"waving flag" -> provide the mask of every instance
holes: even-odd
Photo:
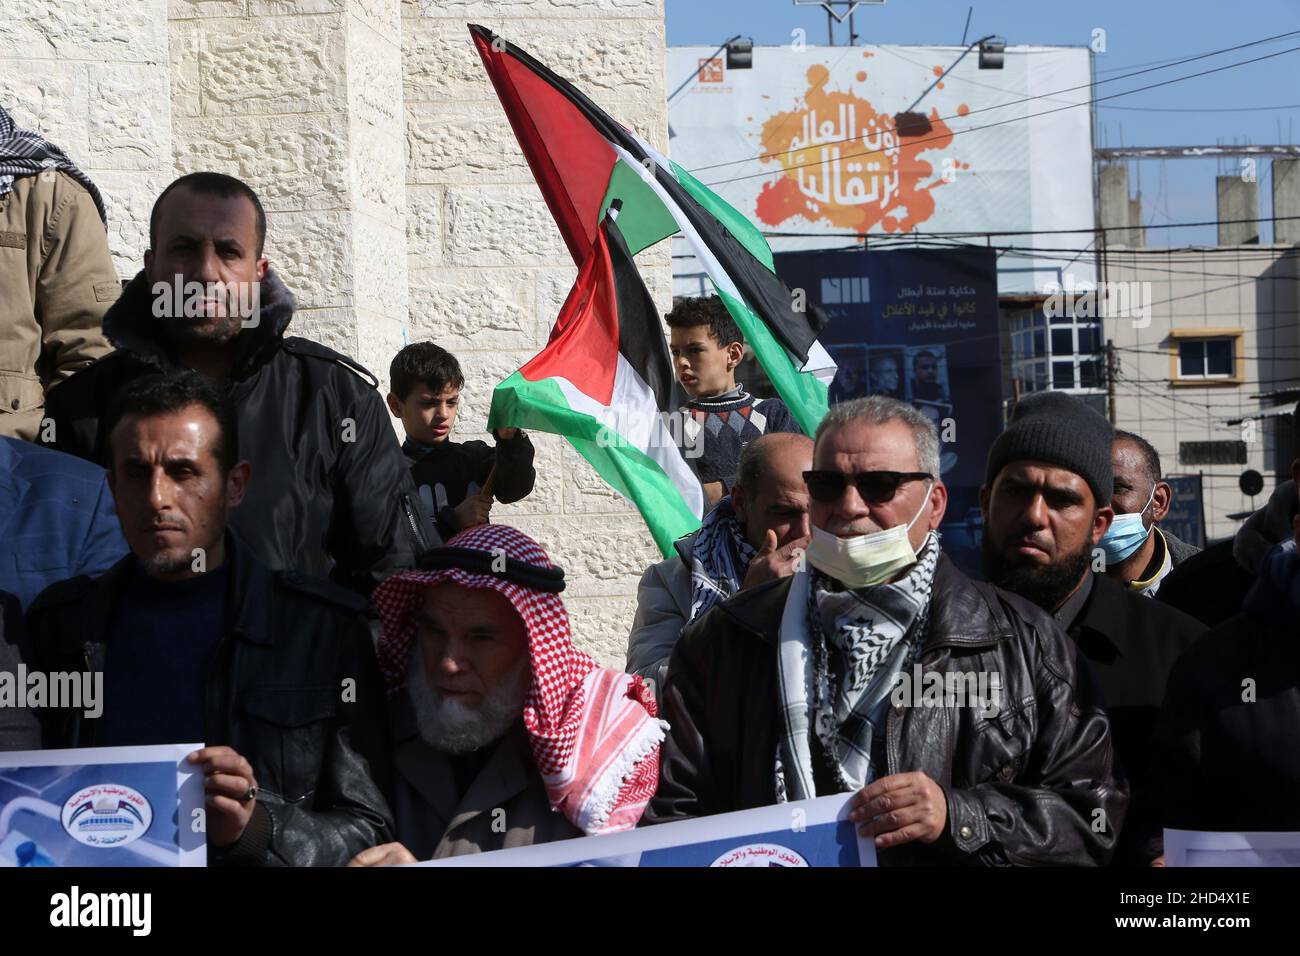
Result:
[[[827,389],[835,365],[816,339],[826,321],[823,312],[793,294],[774,273],[771,251],[757,228],[683,169],[606,114],[581,92],[523,51],[481,26],[470,26],[472,37],[521,147],[580,274],[546,350],[497,389],[489,417],[489,427],[529,426],[522,416],[533,415],[533,428],[575,436],[564,428],[577,424],[570,417],[539,412],[520,389],[520,382],[579,382],[556,357],[562,347],[561,322],[584,326],[600,308],[617,310],[598,320],[619,333],[606,348],[606,359],[618,354],[646,387],[636,400],[646,407],[645,396],[654,396],[660,411],[667,396],[654,381],[660,359],[666,359],[661,322],[640,278],[623,280],[626,295],[596,299],[596,289],[616,287],[613,275],[636,271],[630,256],[678,232],[686,238],[770,380],[803,429],[810,435],[827,410]],[[638,504],[662,550],[669,554],[669,544],[639,496],[646,490],[614,481],[581,444],[574,442],[605,479]],[[696,519],[681,534],[697,527],[700,509],[677,480],[678,464],[649,454],[682,495],[680,506],[693,511]],[[627,361],[634,354],[624,340],[648,349],[658,342],[653,362]],[[612,387],[580,393],[593,400],[633,394]],[[623,366],[607,368],[603,381],[616,384],[629,380]],[[653,429],[645,427],[624,436],[640,451],[639,439],[650,439]],[[622,420],[617,404],[598,406]],[[610,222],[610,209],[617,214],[617,227]],[[539,380],[538,367],[549,372]],[[573,349],[562,352],[573,361]]]
[[[560,311],[546,348],[496,388],[489,416],[489,428],[520,427],[564,435],[606,481],[638,507],[663,554],[671,554],[673,540],[698,528],[703,506],[702,488],[683,456],[669,413],[674,411],[672,367],[655,308],[611,214],[606,216],[574,286]]]

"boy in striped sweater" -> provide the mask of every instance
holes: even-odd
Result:
[[[744,355],[744,340],[734,320],[718,296],[679,298],[665,319],[670,330],[670,350],[676,377],[690,398],[679,411],[687,418],[682,428],[684,455],[702,484],[710,508],[729,492],[734,481],[741,448],[765,432],[802,432],[792,413],[779,398],[759,399],[745,391],[735,379],[735,370]]]

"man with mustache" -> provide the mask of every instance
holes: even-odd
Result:
[[[288,334],[297,303],[264,255],[266,217],[257,194],[244,182],[222,173],[200,172],[184,175],[165,188],[153,206],[144,266],[103,318],[104,333],[118,350],[73,376],[51,393],[47,411],[53,427],[39,436],[59,449],[105,465],[108,459],[103,413],[124,384],[160,371],[191,368],[227,392],[237,414],[244,455],[258,474],[232,524],[250,548],[272,567],[327,578],[365,594],[392,571],[413,566],[415,554],[432,542],[409,471],[372,375],[348,357],[311,340]]]
[[[1009,426],[992,444],[980,498],[984,518],[983,569],[988,581],[1021,595],[1053,616],[1084,654],[1099,683],[1111,723],[1118,760],[1133,788],[1132,824],[1124,836],[1116,862],[1150,862],[1160,851],[1143,833],[1143,819],[1149,805],[1149,766],[1154,730],[1169,673],[1180,654],[1206,628],[1194,619],[1126,588],[1106,574],[1105,552],[1099,547],[1113,518],[1112,425],[1082,401],[1060,391],[1030,394],[1016,405]]]
[[[659,822],[837,794],[854,794],[851,819],[875,840],[882,864],[1095,865],[1110,861],[1128,797],[1113,775],[1109,724],[1085,674],[1076,672],[1076,651],[1049,616],[1015,596],[967,578],[943,555],[937,532],[948,497],[939,476],[939,441],[930,419],[911,405],[881,395],[834,405],[816,431],[812,469],[805,473],[812,527],[805,570],[744,590],[718,605],[684,631],[670,659],[664,690],[670,732],[664,747],[662,781],[646,817]],[[1000,692],[993,700],[894,693],[916,669],[933,674],[944,687],[995,674]]]
[[[342,865],[361,849],[390,837],[390,814],[382,791],[388,760],[380,681],[361,597],[342,587],[266,567],[226,526],[229,512],[241,504],[254,473],[239,457],[235,415],[213,386],[196,372],[143,377],[124,387],[105,415],[116,509],[131,553],[98,578],[78,577],[52,585],[35,599],[26,618],[37,669],[49,672],[101,672],[103,689],[102,714],[64,709],[43,712],[45,745],[56,748],[205,742],[188,759],[204,772],[209,862],[261,865]]]

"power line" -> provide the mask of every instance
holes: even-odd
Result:
[[[1102,108],[1109,109],[1131,111],[1166,113],[1197,113],[1228,112],[1232,113],[1262,111],[1275,111],[1300,109],[1300,104],[1294,104],[1271,106],[1233,107],[1189,107],[1185,108],[1167,107],[1148,107],[1107,104]]]
[[[1084,106],[1217,73],[1295,52],[1300,50],[1300,46],[1227,65],[1117,93],[1043,111],[963,129],[952,130],[945,136],[950,137],[993,128],[1052,114],[1080,106]],[[761,172],[705,183],[708,187],[714,187],[744,180],[771,176],[774,172],[765,170]],[[878,154],[886,151],[883,147],[855,153],[849,153],[837,158],[842,160]],[[782,172],[824,164],[829,160],[817,160],[783,167]],[[946,139],[944,134],[912,140],[911,146]]]
[[[966,238],[1031,235],[1059,235],[1114,232],[1132,230],[1132,226],[1094,226],[1060,229],[926,232],[914,231],[903,234],[881,234],[848,232],[766,231],[762,233],[765,238],[844,238],[861,239],[865,236],[871,240],[923,238]],[[1182,222],[1143,226],[1142,229],[1168,229],[1299,220],[1299,215]],[[1129,250],[1117,250],[1115,254],[1144,254],[1148,252],[1164,254],[1164,250]]]
[[[1231,47],[1223,48],[1183,59],[1164,66],[1145,69],[1102,80],[1041,94],[970,110],[963,114],[955,114],[937,118],[942,121],[964,118],[984,112],[1051,98],[1062,94],[1086,89],[1090,90],[1101,84],[1125,79],[1174,66],[1181,65],[1293,36],[1300,34],[1300,30],[1283,33]],[[1003,125],[1007,122],[1031,118],[1079,106],[1084,106],[1105,100],[1133,94],[1177,82],[1255,62],[1294,51],[1293,48],[1257,58],[1174,79],[1095,99],[1089,99],[1074,103],[1070,103],[1057,109],[1010,119],[954,132],[968,132]],[[705,171],[789,154],[797,150],[785,150],[756,155],[752,157],[696,167],[691,170],[692,174],[698,174]],[[845,138],[838,140],[831,140],[818,145],[830,145],[856,141],[852,138]],[[850,156],[867,155],[883,151],[878,149]],[[921,138],[917,143],[929,141]],[[722,182],[730,182],[736,180],[723,180]]]
[[[1000,109],[1083,89],[1091,89],[1100,84],[1129,78],[1158,70],[1207,58],[1300,34],[1298,30],[1279,34],[1233,47],[1223,48],[1173,61],[1165,65],[1138,70],[1123,75],[1042,94],[968,111],[966,116],[995,109]],[[775,157],[794,151],[789,150],[763,154],[747,159],[729,161],[695,168],[690,171],[696,174],[703,171],[755,160]],[[945,117],[939,117],[941,121],[959,118],[961,113]],[[825,145],[853,141],[850,139],[828,141]],[[1087,105],[1088,101],[1073,105]]]

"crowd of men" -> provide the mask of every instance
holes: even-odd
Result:
[[[1156,450],[1071,396],[1050,391],[1022,398],[988,453],[983,489],[983,581],[966,576],[945,554],[939,530],[948,501],[933,418],[888,393],[837,402],[809,437],[779,399],[758,399],[734,379],[744,342],[718,299],[681,301],[666,318],[696,475],[709,505],[700,528],[642,576],[624,670],[602,666],[574,645],[563,601],[564,573],[528,535],[491,519],[492,504],[526,498],[535,480],[532,443],[520,429],[495,430],[492,443],[451,438],[466,379],[450,351],[424,341],[394,356],[386,403],[369,373],[345,355],[289,333],[295,300],[263,255],[267,219],[248,185],[216,172],[181,176],[155,200],[142,270],[121,289],[113,275],[99,193],[64,153],[0,113],[0,252],[0,339],[0,673],[102,674],[103,699],[28,706],[0,695],[0,750],[206,742],[188,758],[205,777],[209,862],[235,865],[384,865],[494,850],[842,793],[885,864],[1149,865],[1163,862],[1162,829],[1300,830],[1300,503],[1292,480],[1231,541],[1200,552],[1159,526],[1172,501]],[[914,364],[918,383],[932,381],[938,360],[924,352]]]

